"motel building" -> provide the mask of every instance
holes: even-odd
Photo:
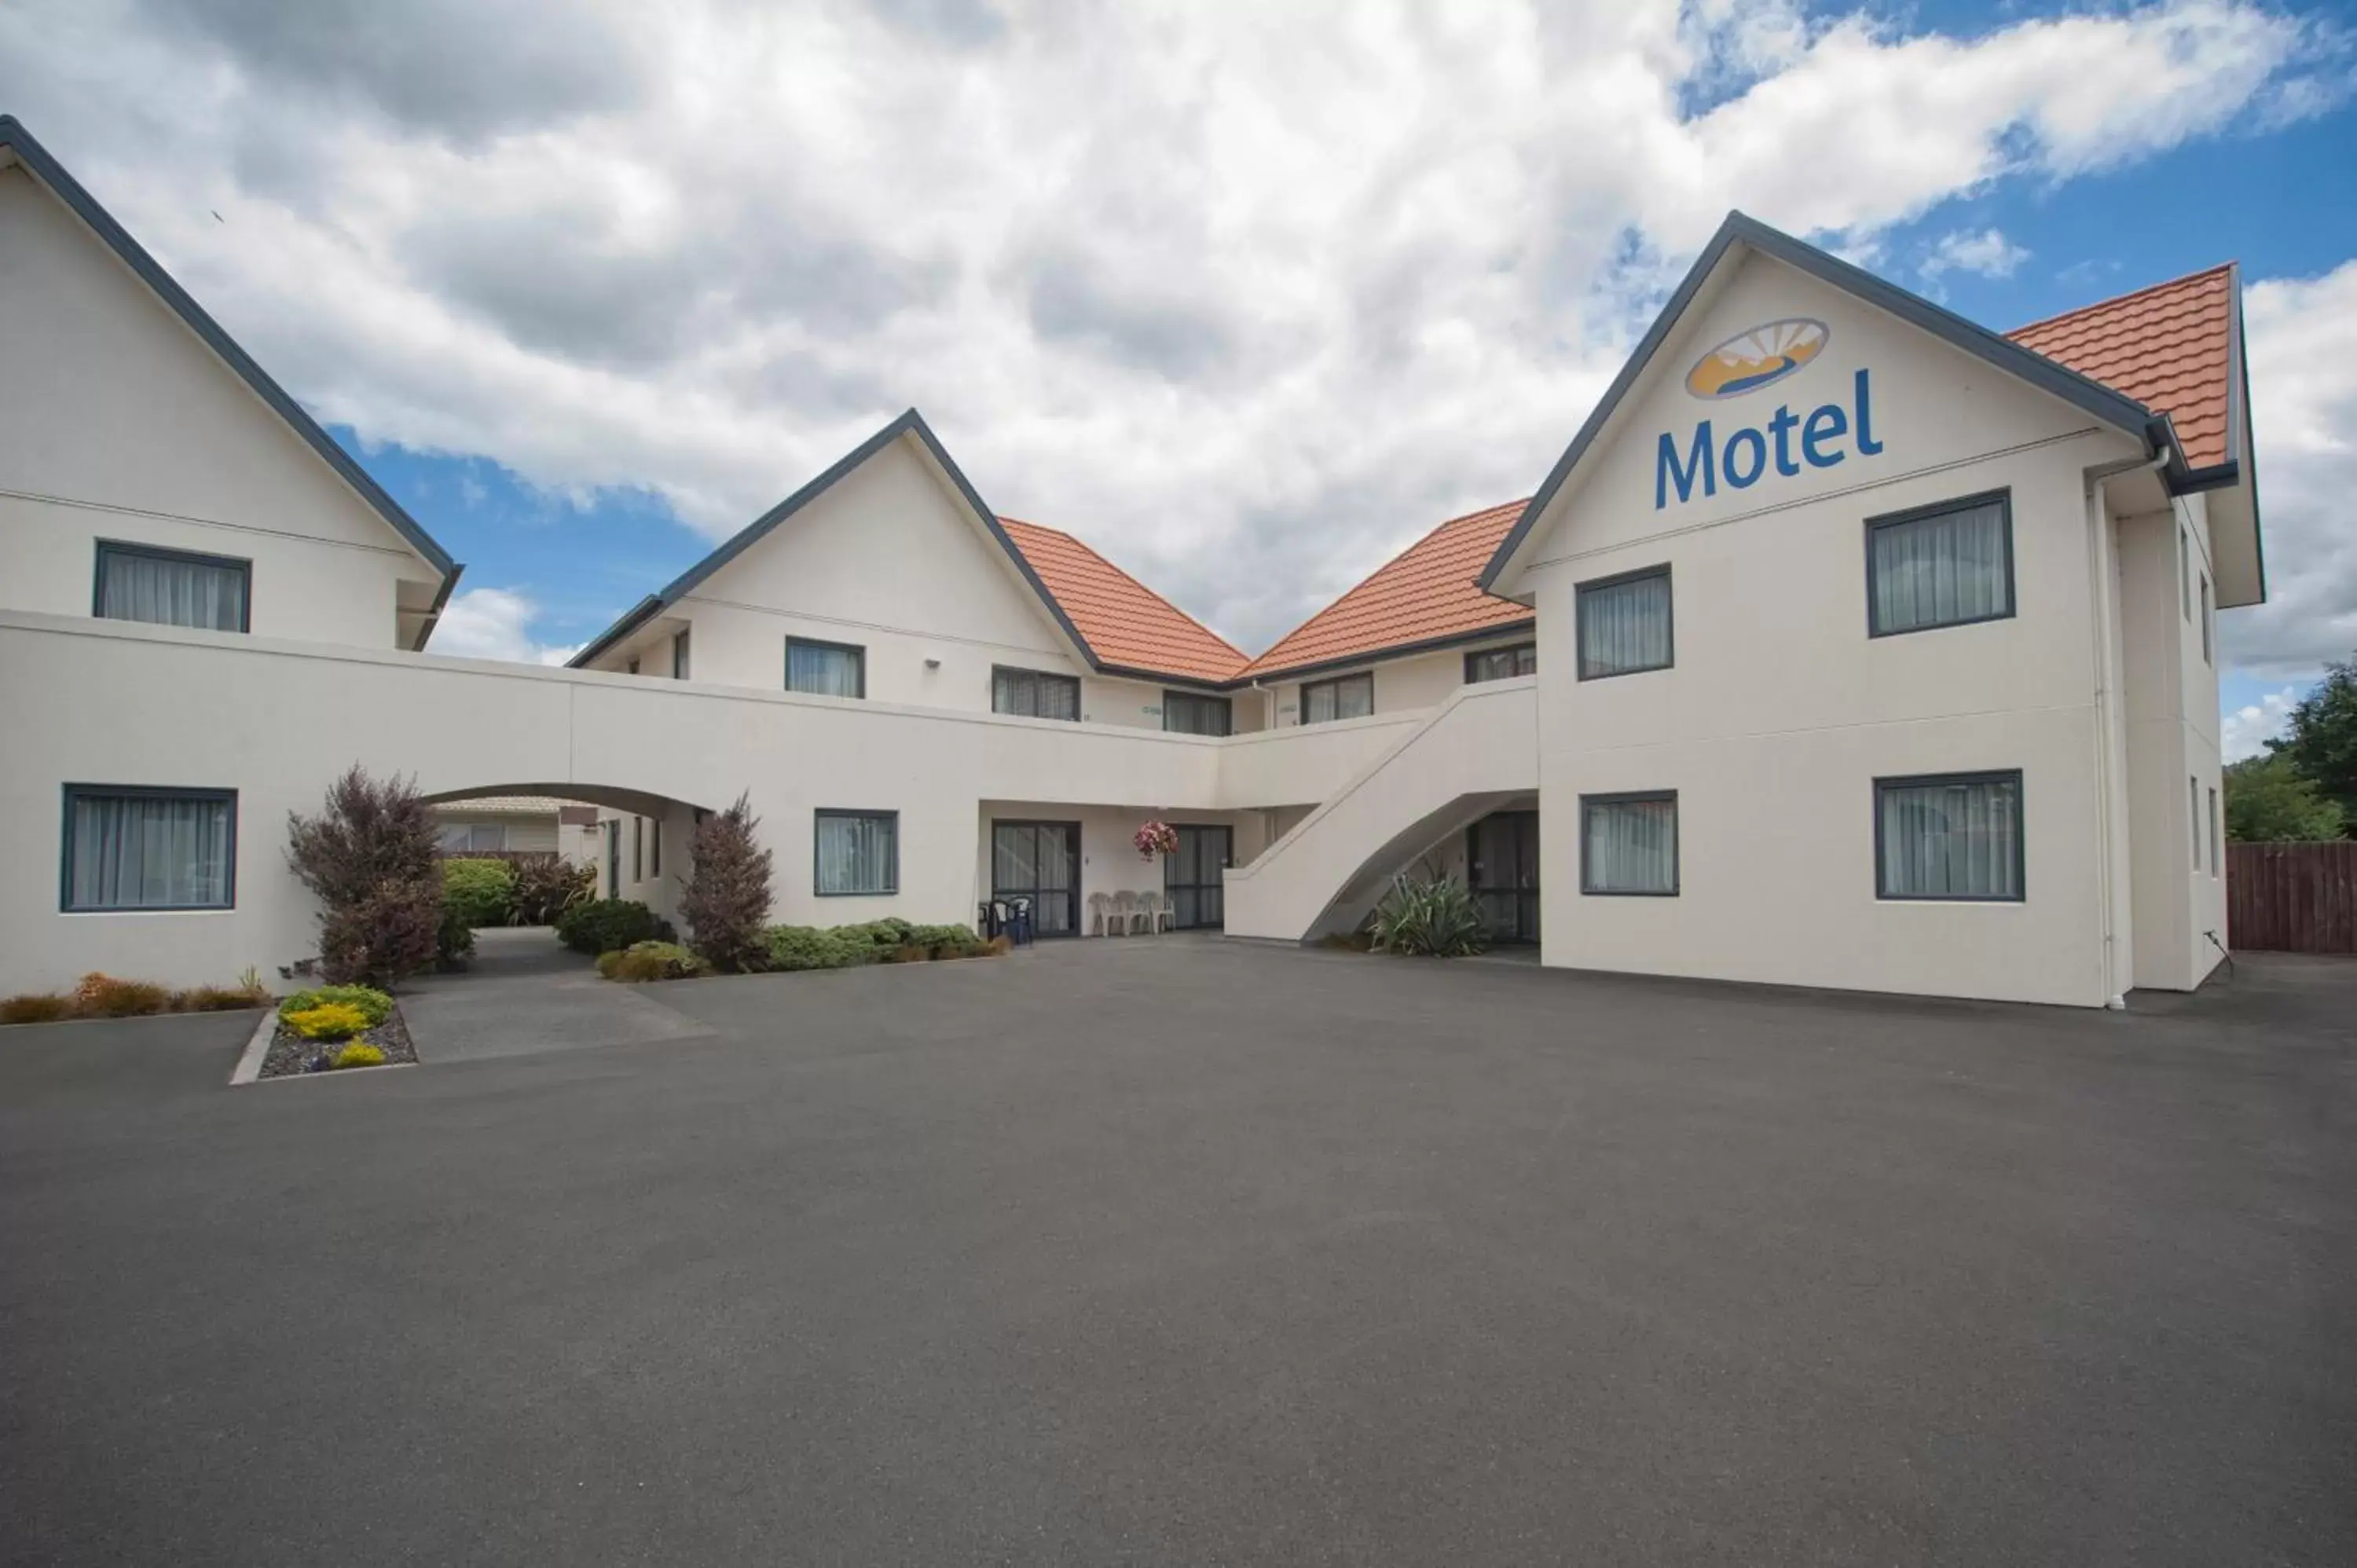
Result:
[[[1531,498],[1451,519],[1256,658],[1225,642],[1071,533],[997,513],[918,413],[905,413],[622,617],[562,671],[436,656],[430,637],[461,570],[16,123],[0,117],[0,676],[1,992],[54,988],[92,969],[183,985],[275,970],[314,951],[315,910],[284,864],[285,826],[350,765],[410,776],[439,805],[525,798],[590,804],[602,889],[675,910],[695,816],[748,795],[774,858],[775,919],[971,921],[984,899],[1028,897],[1043,940],[1122,925],[1121,896],[1163,894],[1171,925],[1296,943],[1356,929],[1397,873],[1423,867],[1468,878],[1501,943],[1529,944],[1547,966],[2103,1007],[2133,988],[2194,989],[2224,957],[2215,615],[2265,596],[2235,269],[2224,265],[2000,335],[1738,214],[1730,216],[1649,331]],[[1148,819],[1178,825],[1178,854],[1145,861],[1130,837]]]

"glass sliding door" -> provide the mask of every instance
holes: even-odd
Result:
[[[1080,825],[1074,822],[994,822],[992,825],[992,899],[1007,901],[1019,897],[1030,900],[1034,933],[1040,937],[1074,935],[1079,929],[1079,864]]]
[[[1534,811],[1497,812],[1475,823],[1468,832],[1469,884],[1488,922],[1491,940],[1501,943],[1536,943],[1540,935],[1538,813]]]
[[[1232,832],[1227,825],[1177,825],[1178,850],[1165,858],[1165,890],[1170,900],[1173,929],[1216,929],[1223,927],[1224,903],[1223,870],[1232,862]]]

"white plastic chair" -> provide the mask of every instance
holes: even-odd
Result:
[[[1146,921],[1146,929],[1149,934],[1159,934],[1166,929],[1170,913],[1166,895],[1159,890],[1148,890],[1140,893],[1138,899],[1140,916]]]
[[[1090,919],[1090,935],[1101,937],[1109,934],[1108,915],[1110,897],[1104,893],[1100,891],[1089,894],[1086,900]]]
[[[1125,936],[1133,933],[1137,912],[1137,896],[1133,890],[1118,890],[1111,896],[1110,904],[1113,918],[1108,930]]]

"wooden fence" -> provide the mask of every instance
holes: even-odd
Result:
[[[2266,950],[2327,953],[2357,953],[2357,840],[2311,843],[2229,844],[2226,866],[2230,947],[2240,950]]]

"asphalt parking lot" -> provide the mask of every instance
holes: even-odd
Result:
[[[1004,961],[680,983],[638,995],[679,1021],[580,1048],[436,1058],[419,1068],[228,1089],[251,1015],[0,1030],[0,1558],[11,1563],[2343,1563],[2357,1560],[2357,962],[2253,957],[2232,981],[2120,1015],[1749,990],[1157,939],[1044,947]]]

